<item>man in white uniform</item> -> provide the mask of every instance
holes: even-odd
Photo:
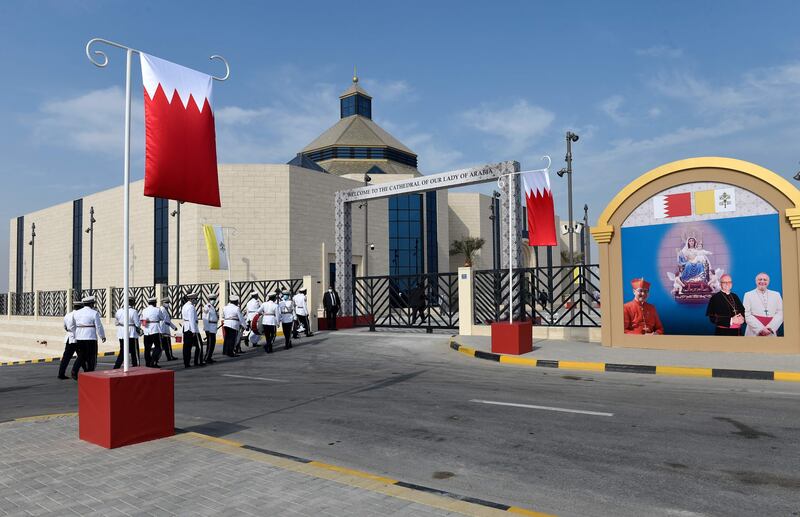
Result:
[[[172,352],[171,336],[170,329],[177,331],[177,327],[172,323],[170,313],[170,299],[164,299],[160,308],[159,309],[162,315],[162,319],[160,324],[161,344],[161,349],[165,354],[168,361],[175,360],[175,358]],[[156,357],[157,364],[160,358],[161,357]]]
[[[276,337],[277,327],[280,317],[279,307],[276,301],[277,297],[277,293],[270,293],[267,301],[262,304],[259,314],[262,316],[262,323],[264,327],[264,333],[266,341],[264,348],[266,353],[273,353],[273,343]]]
[[[66,379],[70,378],[66,374],[66,369],[74,354],[77,353],[77,346],[74,331],[69,329],[74,328],[74,313],[81,308],[81,301],[75,300],[73,303],[73,311],[68,312],[64,318],[64,328],[66,332],[65,339],[65,348],[60,362],[58,376],[59,379]]]
[[[236,357],[234,352],[240,329],[245,323],[245,319],[238,305],[239,297],[232,294],[229,298],[229,303],[222,309],[223,325],[223,354],[230,357]]]
[[[218,315],[216,307],[217,299],[218,298],[216,294],[210,294],[208,304],[207,302],[203,309],[203,325],[206,338],[206,343],[207,351],[204,359],[206,363],[211,364],[215,362],[212,358],[216,342],[216,338],[218,323]]]
[[[192,348],[198,346],[199,333],[197,312],[194,303],[199,296],[195,293],[191,293],[183,297],[185,302],[181,310],[183,337],[183,360],[185,368],[191,367]]]
[[[139,366],[139,347],[138,338],[140,330],[140,322],[141,318],[138,312],[134,307],[135,302],[135,298],[129,297],[128,303],[129,305],[128,313],[129,331],[129,351],[132,366]],[[120,350],[114,365],[114,369],[118,369],[122,366],[124,359],[124,337],[125,311],[123,306],[118,309],[115,315],[115,323],[117,330],[117,336],[120,346]]]
[[[295,306],[295,312],[297,316],[298,323],[304,327],[304,332],[307,337],[313,336],[310,326],[309,318],[309,314],[306,295],[307,291],[304,287],[293,297],[293,299]]]
[[[161,354],[161,336],[160,331],[163,315],[160,309],[156,306],[157,300],[155,296],[148,299],[148,306],[142,312],[141,316],[143,329],[144,351],[145,362],[147,367],[159,368],[158,361]]]
[[[247,337],[248,342],[251,347],[256,347],[260,338],[258,333],[252,331],[252,320],[258,315],[261,304],[258,293],[254,290],[246,306],[246,330],[245,334]]]
[[[83,308],[75,312],[70,330],[74,333],[78,350],[78,356],[72,368],[71,376],[74,380],[78,380],[78,371],[82,366],[86,372],[95,370],[97,355],[97,340],[98,336],[102,339],[102,343],[106,341],[104,330],[99,314],[94,308],[95,300],[93,296],[82,299]]]
[[[288,292],[283,294],[282,299],[278,305],[278,311],[280,315],[280,321],[284,336],[285,342],[285,349],[289,349],[293,347],[291,342],[293,330],[294,316],[294,305]]]
[[[780,293],[768,289],[770,278],[766,273],[762,272],[756,276],[756,289],[745,293],[743,303],[745,310],[745,321],[747,326],[744,336],[750,336],[775,337],[783,322],[783,314],[782,299]]]

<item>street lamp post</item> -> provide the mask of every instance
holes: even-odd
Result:
[[[498,201],[500,197],[500,193],[496,191],[493,191],[492,198],[490,204],[490,214],[489,218],[492,223],[492,235],[493,257],[493,269],[500,269],[500,257],[499,234],[499,226],[500,222],[499,215],[499,205]]]
[[[584,209],[583,231],[582,240],[582,245],[584,248],[583,259],[584,257],[584,265],[588,265],[591,264],[590,255],[590,246],[591,242],[589,236],[588,208],[588,204],[584,204]]]
[[[34,272],[35,250],[35,239],[36,235],[35,228],[35,223],[32,223],[32,227],[31,240],[28,242],[31,247],[31,292],[34,293]]]
[[[574,262],[574,248],[573,235],[575,231],[573,221],[572,196],[572,158],[571,143],[579,141],[579,136],[571,131],[566,131],[566,138],[567,152],[565,158],[567,165],[566,169],[563,168],[556,173],[561,177],[566,173],[568,181],[568,229],[567,233],[569,242],[569,263],[571,266]]]
[[[184,203],[179,201],[176,210],[173,210],[170,215],[173,217],[176,217],[177,228],[176,243],[176,285],[180,287],[180,230],[181,226],[180,222],[181,204]]]
[[[89,286],[90,292],[93,288],[93,226],[96,221],[94,217],[94,210],[93,205],[90,209],[90,226],[85,230],[90,236],[90,281]]]
[[[365,230],[364,253],[364,277],[369,276],[369,250],[370,246],[369,242],[368,213],[368,201],[366,200],[363,202],[365,211]],[[371,178],[366,172],[364,175],[364,185],[368,187]]]

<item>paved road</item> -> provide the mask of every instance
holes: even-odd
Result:
[[[461,494],[562,515],[800,515],[800,475],[796,471],[800,430],[800,385],[789,383],[719,379],[692,379],[606,373],[593,374],[523,368],[472,359],[449,349],[446,337],[421,334],[339,332],[302,340],[294,349],[267,355],[257,351],[204,368],[176,371],[176,425],[183,428]],[[0,419],[76,410],[75,382],[56,380],[54,364],[4,367],[0,371]]]

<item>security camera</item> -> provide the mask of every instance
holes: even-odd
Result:
[[[800,181],[800,171],[798,171],[793,177],[794,180],[799,181]]]
[[[572,142],[576,142],[579,140],[579,136],[576,134],[568,131],[567,134],[567,138],[571,140]]]
[[[369,243],[369,247],[370,251],[374,251],[375,250],[375,246],[372,242],[370,245]]]
[[[568,171],[564,168],[561,168],[557,173],[557,174],[559,177],[563,177],[565,175],[563,174],[567,174]]]
[[[373,180],[372,179],[371,176],[370,176],[367,174],[365,174],[364,179],[365,182],[368,183]]]

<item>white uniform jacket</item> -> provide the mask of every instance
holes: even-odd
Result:
[[[259,310],[262,304],[256,299],[250,299],[246,305],[246,318],[248,322],[251,321],[254,316],[259,313]]]
[[[161,333],[161,323],[163,319],[163,315],[161,311],[158,307],[149,304],[142,312],[142,323],[144,335],[152,335]]]
[[[284,300],[279,303],[279,308],[281,323],[292,323],[294,319],[294,303],[290,300]]]
[[[65,343],[69,343],[74,344],[76,341],[74,333],[74,317],[75,311],[73,310],[65,315],[64,320],[64,328],[66,332],[65,339]]]
[[[99,312],[90,307],[86,307],[74,312],[73,323],[74,327],[72,328],[76,341],[97,340],[98,336],[105,341],[105,332],[100,317]]]
[[[223,326],[227,327],[233,330],[238,330],[242,326],[246,325],[245,319],[237,305],[232,303],[230,303],[223,307],[222,313],[224,322],[223,321]]]
[[[161,312],[163,317],[160,324],[160,333],[163,335],[170,335],[170,328],[173,330],[177,330],[177,328],[171,321],[171,317],[168,310],[165,306],[161,306],[159,309]]]
[[[261,305],[259,312],[262,316],[262,325],[277,326],[280,314],[278,304],[272,301],[267,301]]]
[[[772,317],[771,321],[766,326],[773,331],[769,336],[776,336],[778,330],[783,322],[783,314],[782,299],[780,293],[767,289],[765,293],[761,293],[755,289],[744,294],[743,305],[745,309],[745,321],[747,325],[745,332],[745,336],[758,336],[759,332],[765,328],[765,326],[756,316],[767,317]]]
[[[138,334],[137,329],[139,329],[141,324],[140,322],[141,318],[137,310],[129,306],[129,339],[138,339]],[[117,339],[124,339],[124,307],[117,310],[115,317],[115,323],[117,330]]]
[[[302,293],[298,293],[293,297],[293,301],[295,306],[295,313],[299,316],[307,316],[308,312],[306,296]]]
[[[190,302],[186,302],[182,307],[181,313],[183,322],[182,326],[183,328],[183,332],[191,332],[196,334],[199,333],[197,321],[197,312],[195,306]]]
[[[203,327],[205,332],[216,333],[218,328],[218,316],[217,311],[215,305],[209,303],[204,306],[203,311]]]

